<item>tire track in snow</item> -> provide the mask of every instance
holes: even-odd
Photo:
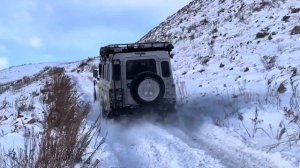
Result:
[[[130,167],[134,168],[145,167],[153,168],[160,167],[172,167],[177,168],[185,167],[196,168],[200,167],[207,168],[219,168],[224,167],[219,163],[218,159],[215,159],[208,155],[202,150],[198,148],[192,148],[179,138],[170,133],[158,124],[143,121],[138,123],[107,123],[106,128],[108,132],[107,142],[116,158],[119,162],[119,167]]]
[[[118,121],[106,121],[104,128],[108,133],[107,142],[108,147],[113,156],[118,162],[115,167],[176,167],[202,167],[206,168],[213,167],[223,167],[234,168],[238,167],[253,168],[258,168],[262,167],[271,168],[286,168],[293,167],[289,162],[283,159],[280,154],[268,154],[262,151],[251,148],[246,145],[239,139],[231,135],[224,129],[216,126],[206,117],[199,115],[193,117],[189,116],[180,116],[178,122],[172,119],[166,123],[157,122],[155,117],[146,115],[141,118],[134,116],[129,116],[129,118],[124,118]]]
[[[232,168],[240,167],[249,168],[262,168],[260,167],[269,168],[289,168],[287,167],[294,168],[287,161],[283,160],[279,154],[266,154],[265,152],[254,149],[252,149],[233,137],[222,139],[220,137],[227,136],[231,135],[221,135],[218,137],[212,129],[206,127],[204,131],[202,130],[196,133],[186,133],[179,129],[175,129],[171,127],[166,129],[168,130],[175,136],[179,138],[187,144],[192,148],[198,148],[205,151],[209,155],[213,157],[218,159],[225,167]],[[212,124],[210,127],[214,127]]]
[[[231,168],[241,167],[250,168],[293,168],[296,167],[289,162],[283,159],[279,153],[267,153],[263,151],[252,148],[243,143],[240,138],[234,136],[232,132],[228,131],[228,129],[216,126],[212,121],[212,117],[216,114],[209,114],[213,116],[207,117],[197,110],[190,108],[186,107],[181,109],[178,113],[178,122],[176,123],[174,122],[168,126],[164,126],[164,128],[174,135],[182,140],[192,148],[198,148],[204,150],[209,155],[213,157],[218,159],[225,166]]]
[[[267,153],[263,151],[249,147],[240,140],[234,137],[227,132],[223,129],[219,127],[211,125],[203,125],[199,130],[198,135],[194,135],[196,142],[200,144],[204,144],[205,149],[208,153],[229,163],[233,164],[235,168],[238,164],[240,167],[251,168],[262,168],[260,167],[269,168],[296,168],[291,163],[283,159],[280,153]]]

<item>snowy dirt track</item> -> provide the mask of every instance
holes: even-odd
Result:
[[[279,152],[273,153],[267,153],[255,147],[246,141],[231,128],[216,126],[215,122],[218,117],[223,118],[224,112],[224,105],[220,104],[220,99],[206,97],[204,98],[195,98],[185,105],[177,107],[177,112],[169,115],[164,119],[155,112],[151,111],[132,115],[126,115],[114,120],[103,119],[101,128],[102,136],[106,138],[100,158],[100,167],[111,168],[139,168],[143,167],[150,168],[217,168],[221,167],[236,168],[242,167],[245,168],[293,168],[297,167],[289,161],[285,160]],[[78,89],[83,93],[83,97],[88,101],[92,102],[93,90],[80,84],[81,81],[91,81],[85,76],[79,76],[75,75],[71,78],[77,82]],[[98,101],[93,103],[93,108],[87,119],[93,122],[101,112],[101,108]],[[222,104],[230,104],[229,100],[222,99]]]
[[[262,151],[251,148],[242,142],[238,136],[233,136],[231,132],[227,134],[226,130],[213,124],[211,116],[204,116],[202,112],[197,111],[193,108],[185,107],[180,107],[177,113],[169,116],[164,120],[155,114],[144,114],[132,116],[124,116],[117,120],[103,120],[102,129],[103,134],[107,134],[105,146],[105,156],[102,161],[102,167],[120,167],[124,168],[157,167],[170,167],[174,168],[189,167],[195,168],[197,167],[210,168],[227,167],[231,168],[242,167],[256,168],[265,167],[275,168],[288,167],[294,167],[289,162],[284,160],[280,154],[268,154]]]

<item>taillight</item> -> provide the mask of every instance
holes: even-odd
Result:
[[[111,90],[109,91],[110,95],[111,101],[122,101],[122,89],[114,89],[116,90]]]
[[[114,109],[116,109],[123,106],[123,102],[122,95],[123,97],[122,93],[122,89],[117,89],[115,90],[109,90],[109,94],[111,102],[112,105]]]

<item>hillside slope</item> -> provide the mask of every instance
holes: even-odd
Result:
[[[175,45],[174,56],[174,66],[175,74],[179,76],[183,74],[189,75],[198,73],[209,74],[217,73],[220,71],[230,74],[239,73],[245,71],[255,72],[261,74],[258,78],[264,78],[266,74],[289,74],[293,67],[299,67],[300,59],[300,40],[299,36],[300,5],[295,1],[265,1],[233,0],[209,0],[207,1],[195,0],[152,30],[139,41],[170,41]]]
[[[189,4],[163,22],[141,38],[139,42],[164,41],[171,41],[174,45],[173,69],[178,89],[178,96],[183,103],[196,104],[198,110],[214,118],[217,125],[225,125],[241,135],[246,139],[251,139],[256,145],[269,150],[283,150],[285,154],[295,156],[300,159],[298,154],[300,151],[298,143],[300,139],[300,109],[298,103],[300,99],[299,95],[300,41],[300,6],[299,1],[289,0],[290,1],[280,0],[273,1],[267,0],[260,1],[240,0],[194,0]],[[293,147],[287,147],[285,143],[291,143]]]

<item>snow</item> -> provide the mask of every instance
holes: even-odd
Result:
[[[188,145],[178,138],[159,126],[153,124],[145,123],[140,123],[137,125],[124,126],[122,125],[110,125],[109,135],[108,136],[107,141],[121,164],[122,167],[222,167],[216,159],[212,158],[203,151],[199,149],[190,148]],[[124,130],[120,131],[117,130]]]
[[[8,82],[15,81],[24,77],[25,76],[31,76],[37,73],[42,70],[45,66],[57,66],[61,63],[42,63],[38,64],[29,64],[13,67],[12,67],[6,69],[0,70],[0,84],[6,83]]]
[[[105,141],[94,159],[99,159],[101,167],[201,167],[263,167],[299,167],[299,161],[294,158],[294,152],[288,153],[283,153],[277,152],[267,153],[263,146],[257,145],[255,139],[246,138],[235,125],[239,125],[239,122],[233,118],[228,119],[228,122],[232,122],[229,127],[221,127],[215,125],[215,120],[223,115],[225,105],[229,107],[236,101],[231,99],[213,95],[209,98],[204,96],[201,92],[206,91],[209,87],[197,89],[198,87],[196,82],[190,83],[186,82],[189,97],[186,104],[178,107],[178,112],[168,117],[166,121],[162,121],[156,114],[149,114],[124,117],[118,120],[103,120],[102,123],[101,137],[105,137]],[[16,111],[12,105],[8,109],[0,111],[0,114],[8,117],[6,121],[1,121],[0,132],[3,132],[0,138],[1,147],[6,151],[15,148],[22,147],[24,143],[24,126],[37,132],[41,131],[41,124],[37,122],[33,124],[27,124],[28,120],[34,117],[41,121],[43,120],[42,106],[38,97],[34,97],[34,103],[36,108],[33,111],[23,112],[24,117],[16,118]],[[88,69],[81,72],[73,71],[80,63],[72,63],[70,64],[59,64],[67,69],[67,73],[76,84],[77,90],[81,93],[84,100],[93,104],[92,110],[88,117],[89,122],[93,122],[101,112],[99,102],[93,102],[93,87],[92,74]],[[15,100],[22,94],[28,95],[42,87],[46,79],[42,79],[23,88],[19,91],[8,91],[1,94],[1,100],[5,99],[12,104]],[[274,116],[264,122],[269,123],[280,122],[282,118],[281,114],[271,110],[260,111],[260,117],[267,118],[268,114]],[[178,79],[182,81],[191,80],[192,77],[185,76]],[[247,120],[252,117],[253,113],[245,113],[244,118]],[[212,82],[218,78],[207,75],[208,81]],[[249,108],[248,111],[253,111],[253,108]],[[94,150],[90,146],[89,151]],[[236,99],[242,103],[242,100]],[[264,135],[260,138],[266,138]],[[91,64],[98,62],[94,61]],[[217,102],[214,106],[211,105]]]
[[[172,63],[178,91],[185,87],[188,95],[178,95],[180,103],[193,106],[192,110],[200,110],[212,119],[215,124],[228,128],[254,147],[273,153],[280,153],[285,157],[290,157],[299,167],[299,159],[300,153],[299,145],[294,143],[290,146],[286,143],[280,144],[287,140],[288,134],[284,134],[284,139],[277,139],[278,132],[285,126],[290,134],[296,131],[300,129],[284,116],[284,107],[291,108],[291,99],[295,92],[294,100],[299,101],[298,89],[299,77],[298,71],[293,75],[294,70],[300,68],[299,51],[300,40],[299,35],[290,35],[292,28],[299,23],[300,13],[291,13],[290,8],[299,8],[297,1],[277,1],[267,5],[259,11],[254,11],[254,7],[259,6],[261,1],[238,0],[220,1],[205,1],[195,0],[145,35],[140,41],[171,41],[174,45],[173,55],[175,55]],[[274,64],[268,70],[262,60],[265,56],[277,58]],[[263,38],[256,38],[256,33],[266,30],[270,35]],[[278,93],[277,89],[282,82],[287,89],[285,93]],[[257,120],[261,122],[254,126],[255,110],[258,114]],[[291,16],[287,22],[281,19],[286,15]],[[271,145],[281,144],[271,149]],[[247,132],[251,133],[250,137]]]
[[[199,132],[197,138],[198,138],[205,143],[211,144],[209,146],[213,147],[213,149],[219,149],[219,151],[215,153],[217,155],[222,154],[224,158],[228,163],[232,162],[237,165],[241,167],[246,167],[250,165],[254,167],[271,167],[269,168],[277,167],[281,167],[290,168],[295,167],[291,163],[283,159],[281,154],[279,152],[273,153],[266,153],[260,150],[255,149],[247,146],[237,138],[227,133],[227,130],[222,130],[222,128],[210,125],[204,125]],[[235,153],[227,152],[229,151],[235,151]],[[219,139],[220,137],[225,139]],[[212,151],[213,154],[216,151]],[[226,144],[223,143],[225,140]]]

